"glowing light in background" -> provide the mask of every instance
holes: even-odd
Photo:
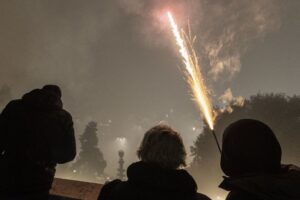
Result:
[[[183,59],[183,64],[184,62],[185,68],[184,73],[187,79],[187,81],[192,91],[193,97],[199,108],[202,112],[211,130],[213,130],[214,121],[213,118],[213,111],[211,103],[209,100],[206,87],[205,87],[204,83],[200,69],[197,55],[194,49],[193,49],[191,40],[187,37],[185,33],[181,34],[177,25],[171,13],[172,12],[167,12],[167,14],[178,48],[179,46],[179,51]]]
[[[216,196],[216,200],[225,200],[225,198],[223,198],[220,196]]]
[[[124,149],[127,145],[126,145],[127,143],[127,139],[124,137],[117,137],[115,141],[116,141],[117,144],[120,149]]]

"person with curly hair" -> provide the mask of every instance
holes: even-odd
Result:
[[[119,200],[123,199],[138,200],[209,200],[209,198],[203,194],[197,193],[197,187],[196,183],[192,177],[187,171],[182,168],[186,166],[186,151],[180,134],[167,125],[157,125],[146,132],[137,152],[138,157],[141,161],[131,164],[127,170],[128,181],[115,180],[105,185],[102,190],[98,199],[101,200]]]

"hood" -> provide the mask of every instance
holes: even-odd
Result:
[[[281,161],[281,148],[279,143],[275,135],[271,129],[265,124],[259,121],[251,119],[243,119],[235,122],[229,125],[224,131],[222,144],[221,167],[223,171],[227,176],[236,177],[244,176],[248,174],[254,174],[268,172],[266,173],[280,171]]]
[[[133,183],[137,185],[140,185],[148,187],[155,188],[162,190],[174,191],[179,192],[191,194],[192,193],[196,193],[197,189],[197,185],[193,178],[189,175],[187,171],[183,170],[175,170],[162,168],[155,164],[151,163],[147,163],[140,161],[129,166],[127,171],[128,181]]]
[[[54,94],[55,93],[51,92],[41,89],[35,89],[30,92],[25,94],[22,98],[23,103],[27,106],[34,109],[41,110],[53,110],[62,109],[62,102],[59,96]]]
[[[280,172],[275,174],[268,174],[254,175],[245,177],[233,178],[224,177],[224,181],[218,186],[228,191],[237,190],[243,191],[258,197],[258,198],[268,200],[300,200],[300,170],[298,167],[291,165],[286,165],[282,167]]]

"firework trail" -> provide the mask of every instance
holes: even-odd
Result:
[[[187,79],[187,81],[192,91],[192,94],[196,103],[203,114],[205,119],[211,130],[215,129],[214,128],[214,114],[211,103],[208,97],[208,93],[203,80],[198,61],[198,58],[194,49],[193,49],[191,40],[190,40],[183,31],[181,35],[181,33],[171,13],[168,11],[167,15],[177,44],[179,48],[179,51],[183,59],[183,64],[184,62],[185,67],[184,73]]]

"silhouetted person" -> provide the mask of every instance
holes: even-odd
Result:
[[[61,99],[61,91],[59,87],[54,85],[47,85],[40,89],[36,89],[26,94],[20,99],[11,101],[2,112],[0,116],[0,200],[18,199],[23,200],[46,200],[55,174],[55,167],[57,163],[65,163],[74,159],[76,152],[73,124],[71,115],[63,109],[63,105]]]
[[[298,167],[291,165],[281,165],[281,147],[276,137],[271,129],[265,124],[259,121],[250,119],[244,119],[233,123],[226,128],[223,135],[223,140],[221,162],[221,167],[223,171],[227,176],[221,184],[220,187],[230,192],[226,200],[300,200],[300,170]]]
[[[103,186],[102,190],[98,199],[103,200],[154,200],[192,200],[196,199],[203,200],[209,200],[209,198],[201,194],[197,194],[197,187],[196,183],[192,177],[187,171],[178,168],[186,165],[185,161],[186,153],[182,140],[179,134],[168,126],[164,125],[159,125],[152,128],[146,132],[137,154],[141,161],[131,164],[127,170],[128,181],[115,180]]]

